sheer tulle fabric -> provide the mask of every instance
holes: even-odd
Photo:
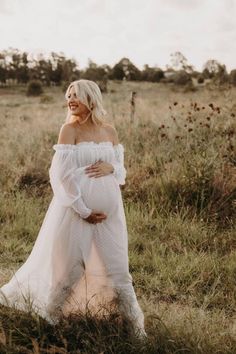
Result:
[[[132,320],[135,326],[142,329],[144,325],[144,317],[136,297],[132,283],[132,277],[129,272],[128,253],[128,240],[126,223],[121,192],[119,185],[125,184],[126,172],[124,165],[124,147],[120,144],[114,146],[111,142],[96,143],[92,142],[82,142],[77,145],[57,144],[52,147],[55,151],[49,171],[50,181],[54,194],[44,219],[32,251],[25,263],[18,269],[9,282],[1,288],[0,302],[8,306],[13,306],[27,311],[31,308],[49,321],[55,321],[61,313],[66,314],[79,310],[84,310],[89,306],[98,309],[100,304],[109,305],[116,298],[120,299],[119,307],[124,316]],[[98,178],[88,177],[83,169],[100,159],[112,163],[115,172]],[[84,220],[93,210],[106,212],[107,217],[102,223],[91,224]]]

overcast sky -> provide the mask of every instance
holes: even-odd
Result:
[[[181,51],[187,58],[190,64],[194,65],[197,70],[201,70],[204,63],[209,59],[216,59],[222,63],[226,64],[228,71],[236,67],[236,0],[0,0],[0,50],[12,47],[31,52],[49,51],[63,52],[69,57],[75,58],[82,69],[86,66],[89,58],[99,64],[106,64],[113,65],[123,57],[127,57],[142,70],[144,64],[155,65],[165,68],[165,64],[170,64],[170,54],[176,51]]]

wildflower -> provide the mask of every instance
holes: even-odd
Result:
[[[228,133],[229,136],[233,136],[234,134],[234,129],[233,128],[229,130]]]

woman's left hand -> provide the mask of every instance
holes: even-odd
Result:
[[[100,160],[95,163],[85,168],[85,173],[88,174],[89,177],[95,177],[95,178],[107,175],[112,173],[113,171],[113,166],[109,163]]]

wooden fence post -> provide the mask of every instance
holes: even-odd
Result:
[[[130,123],[132,124],[134,122],[135,116],[135,102],[137,93],[136,91],[132,91],[131,93],[130,108]]]

